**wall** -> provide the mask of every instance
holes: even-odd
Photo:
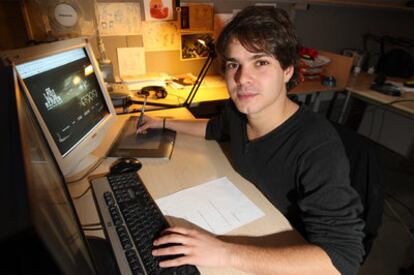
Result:
[[[257,2],[274,3],[290,12],[294,19],[296,30],[304,46],[335,52],[339,53],[344,48],[362,49],[362,36],[366,33],[380,35],[403,36],[414,39],[414,32],[412,31],[414,10],[412,11],[378,8],[372,8],[357,6],[316,5],[312,4],[307,10],[295,10],[290,2],[295,1],[252,1],[218,0],[209,1],[201,0],[193,0],[187,2],[209,2],[214,4],[216,13],[232,12],[233,9],[239,9]],[[0,50],[23,46],[27,39],[24,29],[24,23],[20,12],[19,1],[0,1],[0,27],[1,45]],[[179,61],[179,51],[168,51],[166,52],[151,52],[146,55],[148,72],[161,71],[172,73],[197,72],[202,65],[204,61]],[[108,37],[103,40],[109,56],[115,64],[115,72],[118,72],[116,58],[116,47],[142,46],[142,36],[123,37]],[[373,51],[379,50],[374,42],[369,44]],[[95,46],[95,51],[99,57],[98,51]],[[161,59],[165,62],[157,62]],[[96,41],[92,43],[96,45]]]
[[[414,22],[412,18],[414,11],[409,11],[389,9],[360,7],[361,6],[353,7],[318,5],[309,5],[308,10],[295,10],[290,3],[279,3],[278,6],[288,11],[294,18],[294,22],[297,33],[301,40],[304,46],[340,53],[342,49],[349,48],[362,50],[363,46],[363,35],[367,33],[378,35],[400,36],[414,39],[414,33],[411,28]],[[179,52],[175,51],[169,51],[167,52],[151,52],[146,54],[147,68],[149,72],[159,71],[175,74],[190,72],[196,74],[204,61],[179,61]],[[257,2],[277,2],[275,1],[226,1],[220,0],[212,1],[194,0],[193,2],[210,2],[214,3],[215,13],[230,13],[235,9],[239,9]],[[126,43],[124,38],[105,38],[104,42],[108,49],[112,49],[109,52],[116,66],[116,54],[114,49],[118,46],[142,46],[142,39],[132,39],[136,43],[132,42]],[[376,42],[369,42],[368,49],[372,50],[373,56],[380,51]],[[374,57],[371,62],[376,63],[376,58]],[[169,61],[160,63],[158,60]]]
[[[412,29],[414,25],[414,10],[403,10],[357,6],[331,5],[309,5],[309,9],[294,9],[291,1],[254,1],[218,0],[209,1],[199,0],[193,0],[187,2],[209,2],[214,3],[215,13],[225,13],[259,2],[274,3],[290,12],[294,20],[296,30],[304,46],[338,53],[344,48],[363,49],[362,38],[364,34],[369,33],[377,35],[388,35],[396,37],[406,37],[414,40],[414,33]],[[20,10],[20,1],[0,1],[0,50],[8,49],[23,46],[27,41],[23,21]],[[390,131],[398,137],[405,137],[404,129],[407,129],[406,125],[413,122],[394,116],[389,116],[384,124],[378,129],[370,130],[372,118],[368,114],[361,125],[360,132],[366,134],[372,132],[371,138],[404,155],[412,154],[413,141],[406,138],[392,138],[383,134]],[[146,64],[148,72],[166,72],[172,74],[178,74],[190,72],[197,75],[205,60],[189,61],[179,61],[179,51],[167,51],[165,52],[150,52],[146,54]],[[143,46],[142,36],[121,36],[119,37],[105,37],[104,42],[109,58],[113,61],[115,73],[118,73],[116,53],[116,47],[122,47]],[[379,51],[378,45],[369,42],[369,48],[374,54]],[[98,58],[99,56],[95,38],[91,37],[91,41]],[[380,121],[382,114],[377,114],[376,120]],[[217,64],[210,71],[217,72]],[[326,101],[330,99],[330,95],[321,99]],[[377,133],[380,129],[383,133]],[[414,57],[413,49],[411,51]]]
[[[296,11],[295,24],[298,34],[301,38],[305,46],[340,53],[342,49],[348,48],[363,50],[363,35],[368,33],[373,34],[378,36],[385,35],[396,37],[405,37],[414,40],[414,34],[413,30],[414,22],[414,7],[412,11],[361,7],[347,7],[325,6],[311,5],[309,9],[305,11],[301,10]],[[377,42],[369,40],[367,44],[367,49],[371,51],[371,65],[376,64],[377,59],[380,48]],[[387,44],[385,50],[391,49],[391,45]],[[414,49],[412,48],[411,53],[414,57]]]

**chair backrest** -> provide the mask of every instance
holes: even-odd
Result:
[[[364,230],[365,236],[363,242],[366,253],[364,257],[364,262],[367,257],[372,247],[374,239],[378,236],[378,229],[382,222],[384,198],[384,189],[383,180],[379,158],[377,154],[374,142],[344,126],[339,124],[333,123],[344,145],[346,153],[350,163],[350,176],[351,184],[360,195],[364,209],[362,217],[366,224]]]

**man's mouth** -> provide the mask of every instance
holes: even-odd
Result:
[[[237,93],[237,98],[241,99],[242,100],[246,100],[254,98],[257,94],[255,93]]]

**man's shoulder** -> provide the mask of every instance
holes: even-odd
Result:
[[[298,130],[298,135],[300,135],[302,139],[318,142],[330,140],[340,140],[337,132],[330,121],[326,118],[320,114],[316,113],[306,106],[301,105],[298,111],[297,119],[295,121],[295,125]]]
[[[302,127],[307,131],[312,131],[323,134],[326,130],[327,134],[329,134],[336,133],[331,123],[327,118],[322,115],[311,110],[309,107],[305,106],[301,106],[300,109],[301,114],[300,119],[302,123]],[[324,131],[320,131],[320,130],[324,130]]]

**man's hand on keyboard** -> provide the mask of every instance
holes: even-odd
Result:
[[[164,268],[189,264],[203,266],[217,267],[228,266],[229,264],[229,255],[231,255],[230,250],[233,245],[222,241],[211,235],[197,230],[178,227],[171,227],[166,230],[164,235],[154,241],[155,249],[151,252],[155,256],[166,256],[182,254],[183,255],[173,259],[164,260],[160,262],[160,266]],[[166,245],[164,244],[182,244],[160,248],[156,248],[156,246]]]

